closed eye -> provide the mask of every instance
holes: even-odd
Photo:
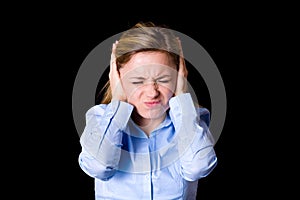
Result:
[[[171,81],[169,80],[158,80],[157,82],[163,83],[167,83]]]
[[[143,84],[145,80],[145,78],[143,77],[130,77],[131,83],[136,85],[139,84]]]
[[[142,84],[144,82],[141,81],[137,81],[139,82],[130,82],[133,84]]]

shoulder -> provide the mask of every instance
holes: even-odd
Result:
[[[105,110],[106,109],[108,105],[106,104],[97,104],[99,105],[95,105],[88,109],[86,113],[87,116],[92,115],[103,115]]]

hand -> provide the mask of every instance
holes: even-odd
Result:
[[[183,93],[186,93],[188,88],[187,85],[187,78],[188,72],[186,67],[184,58],[182,49],[181,42],[179,38],[177,38],[180,49],[180,59],[178,72],[177,81],[175,92],[175,96],[179,95]]]
[[[112,49],[110,64],[110,69],[109,76],[110,84],[112,95],[112,100],[115,100],[126,101],[126,98],[127,99],[123,89],[122,83],[120,77],[120,75],[117,68],[115,52],[116,48],[116,46],[118,43],[118,41],[117,41],[113,44]]]

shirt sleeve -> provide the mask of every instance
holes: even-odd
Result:
[[[201,112],[197,112],[197,110],[189,93],[185,93],[174,97],[169,100],[170,108],[170,116],[175,128],[178,148],[177,148],[180,156],[181,166],[181,176],[188,181],[194,181],[207,176],[213,170],[217,163],[217,158],[214,149],[214,142],[208,128],[209,123],[209,119],[205,116],[201,116],[201,113],[205,114],[209,114],[208,110],[206,109]]]
[[[89,175],[93,177],[97,177],[104,180],[112,176],[117,168],[120,159],[122,142],[122,130],[125,128],[130,116],[133,109],[133,106],[125,102],[115,100],[110,103],[106,105],[103,104],[94,106],[87,111],[86,116],[86,125],[83,132],[82,136],[80,138],[80,143],[82,147],[82,151],[79,156],[79,163],[81,168]]]

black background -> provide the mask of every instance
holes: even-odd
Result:
[[[17,83],[8,89],[8,94],[3,99],[14,103],[10,108],[16,108],[8,118],[12,125],[3,124],[10,131],[4,136],[12,136],[8,143],[13,148],[5,148],[5,169],[12,171],[5,185],[12,197],[28,197],[34,199],[67,199],[90,200],[94,199],[94,186],[93,179],[87,176],[78,166],[78,156],[80,152],[79,136],[74,126],[72,111],[72,91],[77,72],[86,56],[100,43],[113,35],[126,30],[139,21],[152,21],[159,24],[166,24],[171,28],[189,36],[198,42],[209,54],[217,66],[223,79],[227,97],[227,115],[222,133],[215,147],[219,162],[217,166],[209,176],[199,181],[198,194],[199,200],[224,198],[235,199],[254,198],[279,194],[282,192],[272,187],[278,177],[273,174],[276,165],[270,164],[268,160],[281,152],[269,149],[270,142],[262,139],[274,137],[267,119],[270,115],[269,100],[266,96],[271,95],[272,89],[269,74],[267,49],[269,34],[268,28],[277,20],[265,14],[265,7],[240,7],[240,9],[225,9],[217,12],[214,7],[193,5],[162,8],[161,6],[154,6],[146,12],[141,5],[140,9],[125,9],[117,4],[113,7],[89,5],[77,8],[59,5],[44,5],[36,9],[25,9],[12,7],[12,12],[5,16],[4,40],[8,43],[3,57],[8,60],[7,70],[11,70],[10,80]],[[209,100],[204,98],[202,104],[210,108]],[[191,82],[195,81],[194,77],[189,77]],[[16,142],[18,149],[14,150]],[[7,151],[14,153],[7,155]]]

